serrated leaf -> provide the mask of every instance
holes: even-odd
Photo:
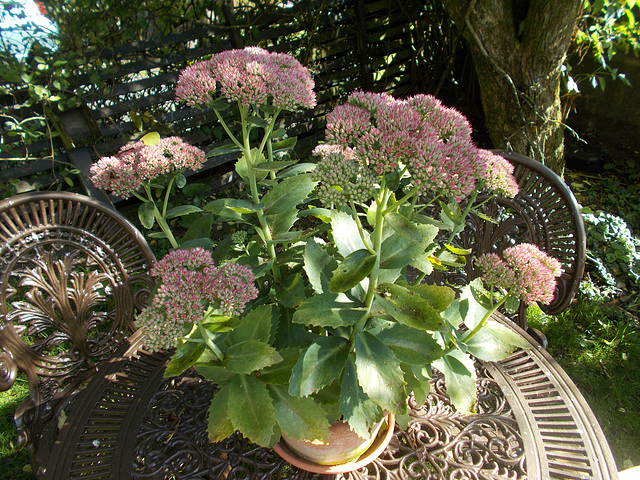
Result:
[[[210,239],[211,228],[213,224],[213,220],[212,215],[203,215],[190,225],[185,234],[180,241],[181,245],[183,245],[187,242],[198,239]]]
[[[476,377],[474,363],[469,356],[458,350],[455,350],[446,354],[440,359],[434,362],[434,366],[443,372],[448,396],[458,411],[465,414],[475,413],[475,405],[477,400],[476,387]]]
[[[329,290],[334,293],[338,293],[345,292],[359,284],[362,280],[368,276],[376,264],[377,256],[366,250],[358,250],[353,252],[342,261],[332,273],[331,279],[329,283]]]
[[[418,243],[410,240],[404,235],[395,233],[386,238],[383,242],[381,247],[380,262],[380,268],[389,269],[403,268],[412,263],[414,259],[425,254],[426,250],[433,241],[438,232],[437,228],[431,225],[416,225],[417,229],[421,234],[421,239]]]
[[[397,213],[391,213],[384,217],[385,219],[394,230],[408,239],[413,242],[418,243],[422,241],[422,233],[415,223],[403,216]]]
[[[310,174],[303,174],[285,179],[279,183],[262,198],[265,208],[265,215],[273,215],[281,213],[294,208],[305,200],[315,187],[317,183],[312,179]]]
[[[364,331],[356,334],[356,347],[355,362],[358,381],[364,392],[383,409],[395,414],[403,414],[406,410],[406,397],[404,377],[398,360],[387,346],[370,333]]]
[[[208,152],[206,156],[208,158],[229,154],[241,151],[241,148],[234,144],[228,144],[226,145],[222,145],[215,148]]]
[[[355,324],[367,311],[350,300],[342,301],[338,295],[330,293],[325,293],[312,296],[303,301],[294,314],[292,322],[307,325],[336,328],[349,326]]]
[[[429,381],[419,380],[415,375],[412,369],[408,364],[400,364],[404,374],[404,378],[407,385],[407,392],[412,392],[414,396],[417,405],[424,405],[430,391],[430,385]]]
[[[271,342],[273,338],[273,333],[277,312],[275,306],[271,305],[262,305],[253,309],[242,318],[240,324],[229,334],[228,338],[229,344],[234,344],[252,340],[263,342],[267,344]]]
[[[331,211],[331,233],[335,244],[340,254],[345,258],[353,252],[359,250],[366,249],[366,247],[361,239],[357,224],[350,214],[340,211]],[[365,238],[369,237],[368,232],[364,231]]]
[[[231,383],[229,389],[229,398],[228,405],[229,417],[234,427],[253,442],[261,446],[270,448],[276,439],[274,437],[274,429],[276,425],[275,410],[272,399],[268,392],[266,385],[250,375],[237,375]]]
[[[272,148],[274,154],[292,149],[297,143],[297,137],[290,137],[285,139],[284,139],[277,142],[273,143]]]
[[[229,383],[237,375],[234,373],[229,371],[221,365],[209,362],[205,363],[200,363],[196,362],[193,366],[198,373],[207,379],[219,385],[224,385]]]
[[[294,396],[305,397],[317,392],[340,377],[345,366],[349,352],[350,343],[344,338],[337,336],[317,338],[301,355],[292,372],[289,387],[289,393]]]
[[[268,172],[272,172],[270,171],[276,172],[283,169],[296,163],[295,161],[274,161],[270,162],[266,162],[254,167],[255,170],[259,171]]]
[[[370,437],[371,426],[375,423],[381,420],[384,414],[381,408],[365,394],[358,381],[355,363],[353,357],[350,355],[347,361],[344,372],[340,390],[340,411],[352,430],[360,437],[365,439]]]
[[[182,216],[188,215],[192,213],[197,213],[202,211],[202,209],[193,205],[181,205],[168,210],[165,216],[165,219],[169,219]]]
[[[319,294],[325,293],[329,291],[329,285],[330,277],[329,272],[333,271],[337,267],[337,263],[335,259],[327,253],[325,249],[320,245],[319,240],[315,238],[311,238],[306,243],[303,257],[304,263],[303,267],[312,286],[315,292]]]
[[[380,294],[375,297],[382,309],[396,321],[400,323],[419,330],[436,331],[445,323],[439,312],[429,302],[418,295],[403,287],[393,284],[382,284],[379,290]]]
[[[393,324],[392,326],[377,332],[376,337],[392,350],[395,356],[402,362],[413,365],[418,365],[429,364],[444,354],[444,352],[432,335],[424,331],[419,330],[400,324]]]
[[[229,417],[229,386],[225,385],[220,388],[211,400],[208,419],[207,430],[209,441],[213,443],[222,441],[232,434],[235,430],[232,422]]]
[[[300,274],[296,273],[297,274],[290,275],[285,278],[282,283],[275,285],[276,299],[279,303],[288,308],[295,308],[306,298],[305,291],[306,286]]]
[[[448,250],[457,255],[467,255],[471,253],[473,251],[470,249],[468,249],[457,247],[453,245],[445,243],[444,245]]]
[[[270,385],[269,390],[272,396],[275,409],[275,417],[282,431],[290,437],[298,440],[317,441],[324,443],[328,442],[330,433],[329,429],[330,425],[327,419],[323,408],[311,398],[301,398],[290,395],[287,391],[285,386],[278,386]]]
[[[283,361],[265,368],[260,371],[256,376],[261,382],[274,385],[288,385],[294,367],[298,361],[300,354],[299,348],[286,348],[278,351],[282,357]]]
[[[467,346],[468,353],[484,361],[500,361],[507,357],[518,348],[526,349],[531,348],[531,344],[523,337],[513,330],[493,320],[488,320],[482,328],[470,339],[464,341]]]
[[[195,342],[185,341],[178,347],[168,363],[164,373],[164,378],[173,377],[182,374],[187,369],[196,363],[205,350],[205,346],[204,342]]]
[[[152,228],[155,222],[155,206],[152,202],[148,201],[141,204],[138,209],[138,217],[141,223],[145,228],[150,229]]]
[[[230,346],[225,352],[225,358],[222,363],[225,368],[232,372],[247,375],[255,371],[277,363],[283,360],[279,353],[271,346],[264,342],[253,340],[248,340]]]

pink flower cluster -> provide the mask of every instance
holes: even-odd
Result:
[[[201,168],[206,158],[205,152],[184,142],[178,137],[169,137],[160,140],[154,145],[145,145],[141,140],[131,145],[123,146],[115,156],[103,157],[90,168],[92,182],[98,187],[110,191],[115,195],[127,198],[144,183],[163,174],[188,169],[197,170]]]
[[[204,312],[208,305],[214,306],[221,315],[236,316],[241,314],[247,302],[257,297],[258,291],[254,284],[254,275],[248,267],[232,263],[226,263],[216,268],[211,253],[201,248],[195,248],[191,250],[174,250],[168,254],[151,269],[151,275],[159,277],[159,286],[149,306],[136,317],[136,325],[145,331],[145,344],[152,351],[156,351],[176,347],[179,338],[187,333],[195,322],[203,318]]]
[[[514,166],[503,157],[495,154],[487,150],[480,150],[479,152],[485,159],[486,169],[484,177],[487,187],[490,191],[494,191],[501,195],[513,197],[519,192],[519,186],[513,176]]]
[[[199,62],[186,68],[180,75],[176,89],[176,97],[191,106],[201,106],[220,98],[238,102],[245,107],[252,105],[270,105],[287,110],[315,107],[316,103],[313,80],[308,69],[302,65],[291,55],[279,53],[271,53],[259,47],[248,47],[241,50],[227,50],[214,55],[211,59]]]
[[[488,287],[501,289],[512,293],[529,305],[536,303],[549,304],[553,300],[557,277],[561,275],[562,271],[560,261],[548,255],[533,244],[520,244],[505,249],[502,254],[502,258],[494,253],[483,254],[476,261],[476,265],[484,272],[482,279]]]
[[[424,192],[437,192],[459,200],[467,196],[476,186],[476,182],[484,177],[486,169],[484,156],[480,155],[471,138],[472,128],[462,114],[453,109],[445,107],[431,95],[417,95],[404,100],[398,100],[389,95],[366,92],[355,92],[349,96],[347,103],[336,107],[327,117],[326,139],[328,143],[352,148],[360,163],[373,170],[378,176],[395,170],[401,165],[407,167],[415,184]],[[339,185],[349,183],[346,177]]]

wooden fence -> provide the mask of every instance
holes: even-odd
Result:
[[[80,107],[63,113],[54,122],[57,133],[50,141],[33,144],[28,147],[29,160],[20,165],[0,170],[0,182],[18,178],[39,176],[38,184],[46,186],[59,167],[72,165],[79,170],[83,186],[89,194],[105,200],[106,196],[92,187],[88,174],[89,167],[100,157],[111,154],[123,145],[151,131],[180,136],[190,143],[207,149],[224,136],[212,110],[185,107],[174,100],[174,88],[181,69],[190,63],[227,49],[258,45],[270,50],[291,53],[313,71],[318,101],[317,108],[285,118],[292,135],[298,135],[297,155],[307,155],[321,138],[325,114],[354,90],[386,91],[399,97],[419,93],[436,93],[453,85],[450,81],[455,51],[455,35],[438,1],[382,0],[371,2],[360,0],[303,0],[286,7],[253,8],[228,8],[213,22],[202,27],[144,42],[120,46],[100,53],[100,57],[108,67],[98,80],[82,74],[76,78],[76,93],[83,102]],[[210,159],[202,172],[211,177],[214,186],[222,183],[221,173],[228,169],[234,157],[227,155]]]

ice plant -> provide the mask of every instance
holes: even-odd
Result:
[[[150,274],[158,278],[156,290],[149,306],[136,317],[137,326],[145,330],[145,345],[152,351],[175,348],[186,333],[196,328],[200,332],[208,332],[204,325],[215,323],[217,328],[228,324],[232,317],[241,315],[246,304],[257,296],[258,291],[254,284],[254,275],[248,267],[232,263],[225,263],[219,267],[215,266],[211,253],[201,248],[195,248],[191,250],[175,250],[169,253],[152,267]],[[201,339],[201,343],[209,338],[206,333]]]
[[[179,345],[165,373],[175,376],[191,366],[220,387],[211,404],[208,433],[211,441],[220,441],[237,430],[257,444],[271,446],[284,433],[295,439],[325,441],[330,424],[341,418],[364,439],[386,411],[404,415],[409,394],[419,402],[426,400],[432,365],[443,371],[452,403],[462,412],[473,412],[476,401],[475,371],[471,355],[484,360],[500,360],[518,347],[527,347],[520,337],[490,318],[493,312],[511,298],[547,302],[558,272],[556,262],[525,245],[478,260],[486,269],[486,290],[479,279],[457,289],[422,282],[436,269],[455,269],[473,260],[468,250],[458,246],[468,216],[495,195],[516,196],[518,189],[509,163],[472,143],[470,123],[458,112],[428,94],[399,99],[381,93],[355,92],[327,115],[326,137],[308,162],[297,162],[286,154],[296,143],[283,128],[275,128],[281,113],[315,106],[311,73],[291,56],[253,47],[223,52],[183,70],[175,95],[187,105],[213,109],[229,139],[208,154],[238,153],[235,169],[245,187],[238,198],[219,198],[188,213],[214,215],[219,222],[231,222],[240,229],[216,246],[215,255],[229,261],[216,268],[202,250],[170,254],[152,270],[162,281],[150,307],[138,317],[138,324],[148,331],[153,349]],[[251,266],[259,292],[254,300],[251,277],[244,266]],[[426,215],[438,211],[437,219]]]
[[[189,169],[196,171],[200,169],[206,158],[203,151],[186,143],[178,137],[170,137],[161,139],[156,135],[149,135],[131,145],[124,145],[115,156],[103,157],[90,168],[93,183],[98,187],[109,191],[115,195],[127,198],[133,195],[143,202],[139,211],[139,217],[144,227],[151,228],[156,220],[173,247],[177,249],[178,243],[167,223],[168,202],[174,182],[184,185],[186,181],[183,174],[184,170]],[[152,183],[161,177],[167,177],[163,204],[159,210],[151,191]]]

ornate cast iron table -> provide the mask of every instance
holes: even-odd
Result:
[[[335,478],[356,479],[514,479],[518,478],[545,479],[617,478],[616,466],[600,427],[579,391],[550,355],[520,328],[500,315],[499,319],[533,342],[530,350],[517,352],[500,363],[477,363],[478,415],[466,416],[456,413],[449,403],[442,377],[433,379],[431,393],[425,405],[410,405],[410,425],[404,430],[397,426],[392,441],[382,456],[367,467]],[[163,379],[161,375],[168,356],[139,353],[121,364],[116,371],[103,376],[108,386],[102,390],[87,417],[87,427],[77,435],[75,452],[61,452],[56,467],[46,472],[46,477],[58,479],[77,471],[84,478],[188,479],[319,478],[316,474],[300,471],[284,462],[274,451],[253,445],[237,434],[217,444],[209,444],[206,427],[210,397],[217,391],[215,386],[196,377],[185,376]],[[129,418],[122,423],[126,428],[112,429],[114,409],[118,409]],[[148,399],[146,406],[132,400]]]

